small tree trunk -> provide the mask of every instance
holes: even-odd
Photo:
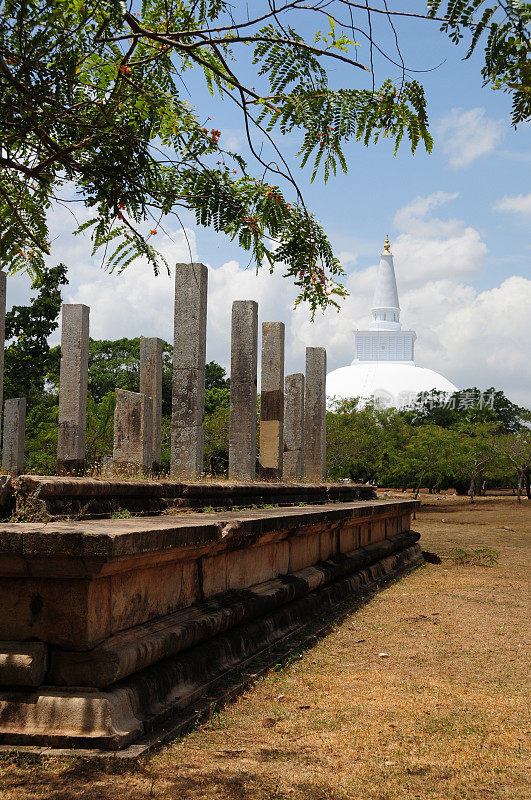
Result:
[[[523,471],[520,471],[518,474],[517,495],[517,499],[518,503],[521,503],[522,486],[523,482]]]
[[[526,493],[528,499],[531,500],[531,482],[529,473],[524,473],[524,478]]]
[[[474,503],[475,480],[475,476],[474,475],[471,479],[469,491],[470,499],[470,503]]]

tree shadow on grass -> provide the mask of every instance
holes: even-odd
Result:
[[[247,769],[239,769],[231,758],[229,768],[202,770],[193,774],[179,774],[179,765],[152,765],[148,759],[131,762],[120,759],[88,759],[75,757],[71,760],[35,760],[29,763],[27,757],[14,755],[11,761],[12,767],[6,770],[4,762],[0,775],[0,797],[22,797],[26,800],[151,800],[229,800],[357,800],[356,794],[311,782],[294,782],[283,790],[275,776],[256,775]]]

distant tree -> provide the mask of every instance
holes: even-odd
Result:
[[[225,369],[215,362],[211,361],[206,364],[205,397],[205,415],[213,414],[217,409],[228,408],[230,404],[230,378],[227,377]]]
[[[48,473],[55,471],[57,443],[58,393],[61,350],[60,345],[49,350],[44,333],[56,328],[60,305],[60,293],[53,307],[46,305],[43,298],[37,298],[34,315],[41,314],[44,303],[50,317],[46,328],[39,316],[39,325],[31,323],[42,335],[37,349],[33,340],[23,339],[25,357],[29,365],[23,378],[33,387],[31,396],[33,405],[28,412],[26,446],[26,468],[32,471]],[[140,366],[140,339],[89,340],[89,371],[87,409],[86,463],[90,467],[99,463],[102,457],[112,455],[113,441],[113,421],[116,387],[139,392]],[[224,432],[230,401],[230,382],[223,367],[211,360],[206,366],[205,419],[205,448],[210,470],[221,473],[228,462],[228,429]],[[163,444],[162,461],[163,469],[168,470],[170,465],[170,434],[172,399],[172,346],[163,342],[163,397],[162,410]],[[25,323],[32,330],[28,321],[33,315],[24,308],[16,308],[11,315],[9,331],[19,330]],[[22,352],[20,342],[17,347],[6,352],[6,387],[13,391],[8,379],[14,372],[16,377],[21,370],[10,372],[15,353]]]
[[[364,482],[376,480],[379,474],[380,458],[384,436],[379,410],[372,404],[360,405],[356,398],[337,402],[332,405],[332,410],[327,413],[327,472],[332,480],[347,476],[352,480]]]
[[[407,488],[409,476],[399,455],[404,452],[415,432],[415,428],[411,426],[403,413],[395,409],[389,409],[383,412],[383,434],[379,458],[380,467],[379,474],[379,482],[386,486],[400,487],[404,492]]]
[[[25,472],[48,475],[55,473],[57,461],[58,412],[58,398],[56,392],[49,392],[42,395],[41,399],[32,405],[27,415],[26,424],[25,457]]]
[[[140,379],[140,337],[131,339],[126,337],[116,340],[89,340],[89,365],[88,390],[94,401],[98,403],[110,392],[117,388],[138,392]],[[169,393],[163,389],[163,400],[171,406],[171,360],[172,348],[164,342],[163,349],[163,372],[170,371]],[[51,350],[50,356],[53,363],[53,378],[58,384],[61,353],[60,344]]]
[[[111,456],[113,451],[114,427],[115,391],[110,391],[98,402],[89,393],[87,407],[86,457],[86,462],[90,467],[98,464],[104,456]]]
[[[137,337],[133,339],[123,338],[116,340],[97,340],[91,339],[89,345],[89,366],[88,389],[95,403],[100,403],[107,394],[119,388],[135,392],[139,392],[140,376],[140,339]]]
[[[213,389],[226,389],[230,388],[230,379],[226,375],[226,369],[214,361],[211,361],[206,364],[205,371],[205,386],[207,391]]]
[[[138,392],[140,383],[140,337],[131,339],[126,337],[116,340],[101,340],[89,339],[89,366],[88,391],[95,403],[100,403],[107,394],[117,388]],[[163,414],[171,414],[172,355],[173,351],[172,346],[163,341],[163,373],[162,386]],[[59,378],[60,356],[60,345],[52,349],[50,356],[53,363],[52,377],[58,384]]]
[[[508,399],[503,392],[492,387],[483,391],[476,387],[472,387],[450,394],[436,390],[420,393],[412,407],[404,411],[407,420],[413,425],[422,425],[428,423],[433,423],[445,428],[454,427],[465,421],[472,423],[491,422],[497,424],[503,432],[508,433],[520,430],[526,411]]]
[[[529,490],[529,474],[531,470],[531,430],[527,428],[519,431],[519,433],[498,437],[494,440],[493,447],[496,453],[509,467],[515,473],[517,480],[517,494],[518,502],[521,502],[522,491],[525,483],[528,498],[531,499],[531,494]]]
[[[140,338],[124,338],[113,340],[89,340],[89,372],[88,389],[94,401],[99,404],[107,394],[117,388],[138,392],[140,383]],[[205,388],[206,392],[206,408],[207,414],[219,405],[224,405],[228,400],[230,381],[226,376],[225,369],[212,360],[206,366]],[[162,415],[170,415],[172,406],[172,372],[173,346],[163,341]],[[52,364],[51,378],[58,383],[59,379],[60,353],[60,345],[51,350],[50,357]]]
[[[457,457],[459,450],[459,435],[454,431],[431,424],[414,428],[410,437],[403,449],[394,450],[391,454],[391,460],[394,464],[394,472],[403,474],[408,483],[412,485],[417,498],[422,485],[438,486],[452,478],[458,472]]]
[[[6,338],[4,384],[4,398],[26,397],[29,410],[42,399],[47,379],[52,369],[53,363],[48,342],[49,335],[58,328],[58,319],[61,307],[61,286],[67,284],[67,269],[62,263],[55,267],[44,267],[42,273],[35,276],[32,285],[32,291],[37,292],[26,306],[15,306],[6,313]]]
[[[456,428],[456,432],[459,436],[455,458],[458,474],[468,481],[468,492],[471,504],[475,502],[475,496],[480,493],[485,475],[494,464],[496,455],[494,445],[496,434],[499,430],[499,426],[491,422],[480,422],[476,423],[462,422]]]
[[[227,403],[226,405],[221,405],[205,416],[203,427],[204,431],[204,468],[206,474],[213,475],[225,475],[228,469],[229,449],[229,430],[230,422],[229,407]],[[214,389],[213,391],[226,391],[219,389]]]

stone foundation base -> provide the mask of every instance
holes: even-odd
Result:
[[[419,563],[423,559],[417,543],[419,535],[410,530],[410,517],[417,501],[353,503],[127,519],[33,523],[0,523],[0,746],[69,748],[106,752],[139,746],[138,742],[157,739],[161,730],[174,728],[178,718],[193,712],[230,674],[347,599]]]
[[[313,587],[344,571],[348,566],[348,559],[335,559],[288,577],[300,593],[307,591],[306,595],[245,624],[138,672],[105,691],[87,688],[60,689],[53,686],[43,686],[34,691],[13,690],[0,692],[0,744],[44,746],[58,748],[83,748],[109,750],[121,750],[136,740],[156,736],[157,730],[168,724],[222,680],[230,671],[343,601],[363,593],[379,582],[401,573],[421,563],[422,556],[419,544],[410,544],[394,554],[377,560],[365,569],[357,571],[312,591]],[[278,593],[280,581],[272,581],[257,588],[257,593],[273,596]],[[418,535],[410,533],[399,538],[412,542]],[[377,548],[373,546],[373,553],[367,556],[377,556]]]

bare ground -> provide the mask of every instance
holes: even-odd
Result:
[[[291,664],[276,670],[190,735],[133,764],[83,760],[78,758],[33,760],[9,754],[0,755],[0,800],[143,800],[151,797],[160,800],[391,800],[523,800],[531,795],[531,786],[526,780],[526,742],[530,728],[526,699],[529,695],[529,675],[525,652],[529,637],[528,571],[531,506],[526,500],[519,506],[513,498],[482,498],[472,507],[463,498],[425,496],[414,527],[422,533],[422,547],[441,556],[441,565],[427,565],[390,586],[367,605],[345,616],[329,635],[303,654],[294,654]]]

